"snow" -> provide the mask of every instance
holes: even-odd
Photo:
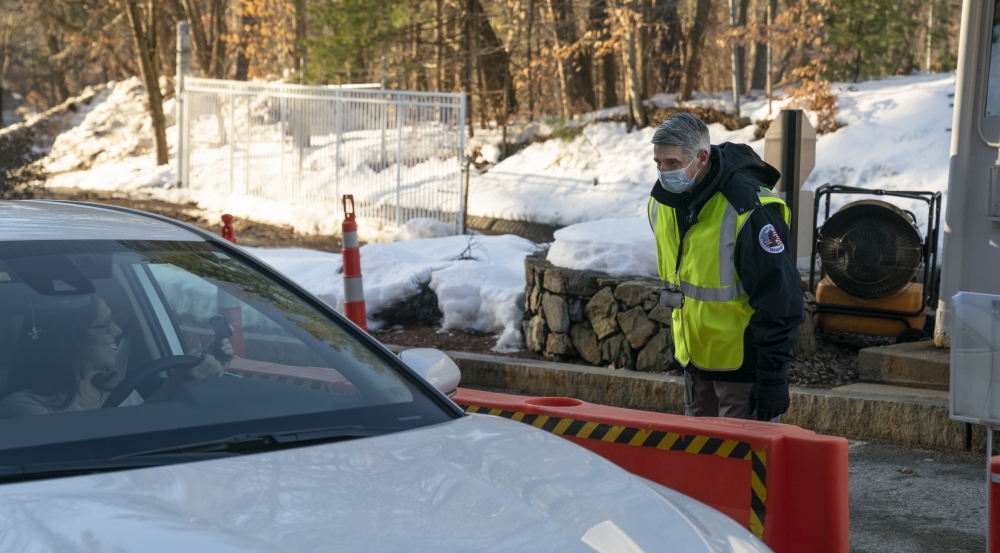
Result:
[[[615,115],[620,108],[609,108],[568,121],[549,120],[526,123],[507,129],[510,139],[551,134],[561,128],[576,131],[577,135],[533,143],[510,157],[470,176],[468,213],[475,216],[532,221],[560,226],[609,218],[642,217],[651,185],[655,180],[655,168],[650,160],[652,128],[629,133],[622,122],[594,121],[598,116]],[[925,190],[946,192],[954,73],[892,77],[858,84],[838,83],[834,85],[840,107],[837,117],[846,127],[818,138],[815,168],[805,187],[811,189],[825,183],[894,190]],[[110,85],[106,100],[94,103],[79,125],[59,138],[46,164],[56,174],[48,185],[147,193],[168,201],[197,203],[210,217],[225,212],[274,224],[287,225],[303,233],[338,233],[338,215],[322,204],[302,205],[231,194],[228,190],[172,189],[174,165],[155,167],[148,129],[148,118],[142,114],[141,86],[135,78]],[[713,142],[746,142],[763,155],[764,140],[753,140],[754,125],[733,132],[717,123],[709,126]],[[478,129],[468,146],[479,148],[483,162],[499,158],[500,129]],[[727,92],[699,94],[684,105],[731,110],[733,101]],[[360,231],[364,240],[391,240],[400,235],[400,229],[385,229],[362,220]],[[740,114],[754,120],[769,118],[765,98],[743,99]],[[647,102],[660,108],[678,105],[675,94],[659,94]],[[921,217],[920,205],[912,202],[896,202]],[[174,127],[167,131],[173,157]],[[168,118],[172,119],[172,101],[167,104]],[[784,107],[781,101],[774,102],[774,111]],[[835,207],[852,198],[840,198]]]
[[[556,133],[567,136],[533,143],[498,163],[500,129],[479,129],[467,146],[478,149],[488,168],[470,175],[468,214],[568,226],[558,231],[548,259],[559,266],[603,271],[619,276],[656,276],[654,241],[644,215],[650,187],[656,181],[650,142],[654,128],[628,132],[624,124],[598,119],[623,114],[624,106],[590,113],[571,121],[544,120],[508,128],[509,140]],[[445,328],[499,333],[498,350],[519,347],[524,288],[523,259],[537,246],[514,236],[475,236],[452,236],[453,226],[418,218],[399,228],[384,228],[360,220],[360,238],[372,243],[361,249],[366,298],[370,315],[415,291],[419,282],[427,282],[437,294]],[[828,182],[872,189],[946,191],[955,75],[951,74],[915,74],[856,84],[834,84],[840,108],[836,119],[847,126],[818,138],[815,169],[805,185],[808,190]],[[147,194],[170,202],[196,202],[204,217],[215,218],[224,211],[240,217],[291,227],[302,233],[339,233],[339,217],[322,204],[293,204],[233,194],[229,190],[173,189],[176,128],[168,128],[172,164],[156,167],[138,80],[110,83],[103,101],[93,103],[78,117],[79,124],[58,138],[46,163],[54,175],[48,186],[98,189]],[[254,250],[257,256],[274,265],[337,309],[342,308],[341,257],[321,252],[286,250]],[[716,123],[709,126],[713,143],[744,141],[763,154],[764,140],[753,140],[754,125],[733,132]],[[700,94],[686,105],[731,110],[731,97],[726,93]],[[742,102],[741,114],[753,120],[768,118],[766,101],[760,96]],[[927,208],[916,202],[889,200],[915,213],[923,226]],[[661,94],[648,101],[661,108],[677,105],[676,95]],[[833,209],[856,198],[838,197]],[[464,250],[474,259],[459,259]],[[168,118],[172,118],[172,103],[167,104]],[[776,100],[775,112],[784,106]]]
[[[644,215],[650,189],[656,178],[650,143],[654,128],[628,133],[623,123],[599,122],[585,126],[581,134],[569,141],[555,139],[533,144],[470,179],[469,214],[563,225],[609,218],[639,217]],[[955,74],[949,73],[894,77],[862,83],[835,83],[840,109],[836,119],[847,126],[817,139],[815,168],[804,188],[812,190],[825,183],[889,190],[923,190],[946,193]],[[729,141],[747,143],[763,156],[764,140],[753,139],[754,125],[733,132],[718,123],[709,126],[713,144]],[[754,120],[768,118],[766,100],[762,98],[743,101],[740,114]],[[702,95],[688,104],[731,111],[731,95]],[[889,200],[915,213],[923,226],[927,207],[915,202]],[[677,104],[675,95],[660,94],[653,99],[661,107]],[[842,197],[833,203],[835,209],[855,197]],[[774,112],[784,107],[781,102],[774,102]]]
[[[537,246],[528,240],[510,235],[497,236],[453,236],[430,239],[418,239],[388,244],[376,243],[363,246],[360,252],[366,308],[371,328],[379,328],[378,313],[397,301],[415,294],[420,282],[428,283],[437,296],[439,307],[443,313],[442,328],[480,331],[499,335],[494,351],[500,352],[515,351],[522,347],[521,325],[525,285],[523,264],[525,256],[537,250]],[[343,312],[343,292],[342,261],[341,255],[302,249],[248,249],[256,256],[272,266],[339,311]]]
[[[573,269],[601,271],[617,277],[628,276],[657,277],[657,262],[655,240],[646,217],[645,218],[607,219],[571,225],[555,232],[555,240],[547,256],[547,260],[557,266]]]

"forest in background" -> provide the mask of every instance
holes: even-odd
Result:
[[[661,92],[676,92],[683,101],[695,91],[739,90],[740,94],[793,85],[812,110],[831,113],[829,81],[854,81],[922,71],[951,71],[956,63],[961,0],[218,0],[0,0],[0,101],[11,102],[10,91],[20,96],[23,110],[42,111],[92,85],[139,75],[146,84],[155,127],[161,87],[149,87],[164,77],[163,97],[171,97],[176,69],[175,44],[177,22],[189,21],[192,39],[192,72],[212,78],[244,80],[261,79],[320,84],[385,82],[390,89],[469,92],[470,118],[480,124],[501,123],[511,117],[570,116],[599,108],[629,104],[629,122],[643,127],[647,122],[641,101]]]

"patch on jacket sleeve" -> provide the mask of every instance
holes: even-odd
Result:
[[[778,234],[775,228],[772,224],[766,224],[761,230],[758,237],[761,247],[766,251],[770,253],[779,253],[783,251],[785,247]]]

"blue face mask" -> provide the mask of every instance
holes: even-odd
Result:
[[[696,155],[687,166],[683,168],[667,171],[658,171],[660,185],[666,190],[673,193],[680,193],[685,192],[693,186],[697,172],[694,177],[688,178],[686,170],[698,159]]]

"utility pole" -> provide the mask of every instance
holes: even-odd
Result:
[[[189,71],[191,47],[191,39],[188,22],[183,21],[177,23],[176,30],[177,35],[176,44],[176,61],[175,106],[177,135],[176,146],[176,163],[175,186],[178,188],[184,185],[184,179],[186,167],[186,156],[184,108],[184,91],[185,77]]]

